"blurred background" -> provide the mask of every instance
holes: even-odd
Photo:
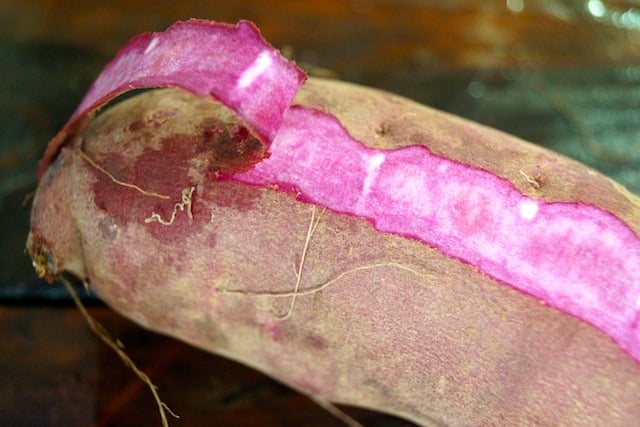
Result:
[[[97,74],[127,40],[141,32],[162,30],[177,20],[195,17],[235,23],[238,19],[254,20],[266,39],[313,75],[328,76],[384,89],[506,131],[589,164],[640,194],[640,0],[336,0],[318,2],[241,0],[235,1],[97,0],[0,0],[0,341],[0,426],[116,425],[121,426],[159,425],[159,418],[149,392],[117,358],[90,333],[63,288],[38,281],[24,250],[30,206],[24,199],[36,189],[35,166],[48,140],[64,124]],[[288,425],[325,426],[341,424],[305,398],[255,372],[143,330],[104,308],[95,296],[84,295],[92,314],[126,345],[128,352],[160,387],[161,396],[182,418],[171,422],[172,426],[233,425],[284,426]],[[387,416],[348,408],[350,413],[367,425],[410,425]]]

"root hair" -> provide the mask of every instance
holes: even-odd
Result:
[[[162,199],[169,199],[169,196],[154,192],[145,190],[138,186],[134,184],[128,183],[120,180],[116,178],[108,171],[103,167],[98,164],[85,153],[81,150],[76,150],[80,155],[88,164],[108,177],[115,183],[122,186],[133,189],[139,192],[144,195],[148,196],[155,197]]]
[[[175,418],[179,418],[160,398],[157,389],[147,374],[140,370],[124,350],[124,345],[118,340],[114,340],[106,329],[89,314],[69,280],[62,276],[59,279],[70,294],[76,306],[79,310],[90,328],[101,340],[116,353],[126,366],[132,370],[149,388],[157,404],[163,427],[168,427],[169,425],[166,414],[167,412]]]

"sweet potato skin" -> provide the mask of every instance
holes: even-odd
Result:
[[[481,274],[478,270],[418,241],[378,232],[368,221],[336,213],[299,201],[292,193],[225,180],[203,160],[211,149],[213,103],[179,91],[154,91],[110,109],[95,120],[63,150],[44,177],[34,203],[30,249],[48,261],[52,276],[66,269],[86,280],[111,307],[145,326],[254,367],[304,392],[334,401],[394,413],[424,425],[632,425],[640,416],[640,366],[597,330]],[[437,154],[486,169],[513,182],[522,192],[539,198],[587,203],[615,213],[638,234],[640,213],[637,200],[606,178],[581,165],[508,136],[388,94],[341,83],[310,79],[299,93],[296,102],[333,113],[356,139],[383,149],[421,143]],[[312,236],[300,279],[301,290],[316,289],[298,297],[290,316],[281,320],[292,298],[263,294],[292,292],[312,215],[323,213]],[[183,190],[194,187],[191,200],[176,211]],[[221,164],[228,165],[245,153],[225,151]],[[140,190],[169,195],[169,200],[143,194]],[[149,220],[154,212],[171,225]]]

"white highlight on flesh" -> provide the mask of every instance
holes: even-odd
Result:
[[[371,156],[365,156],[364,161],[366,164],[366,176],[363,183],[363,187],[357,205],[357,210],[360,211],[364,208],[364,203],[366,199],[377,176],[381,166],[385,162],[386,158],[385,154],[381,153],[377,153]]]
[[[539,208],[538,204],[532,200],[524,200],[519,203],[518,207],[521,218],[526,220],[530,220],[534,219],[538,212]]]
[[[251,66],[248,67],[243,73],[239,79],[237,84],[238,88],[243,89],[248,87],[272,64],[272,59],[268,51],[262,51],[257,57]]]
[[[158,42],[158,37],[153,37],[146,48],[144,53],[147,54],[151,51],[157,46]]]
[[[377,153],[367,159],[367,175],[364,180],[362,193],[365,197],[369,193],[372,185],[376,177],[381,165],[385,162],[385,155],[381,153]]]

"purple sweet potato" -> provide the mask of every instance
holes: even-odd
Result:
[[[42,177],[34,202],[28,246],[38,273],[50,280],[67,270],[89,284],[111,307],[144,326],[254,367],[303,392],[320,399],[393,413],[423,425],[634,425],[640,417],[640,201],[624,188],[583,165],[507,135],[384,92],[328,80],[305,78],[263,41],[247,22],[233,27],[190,20],[163,33],[135,38],[105,70],[68,124],[52,141],[41,164]],[[92,111],[128,87],[178,86],[148,92],[117,104],[92,119]]]

